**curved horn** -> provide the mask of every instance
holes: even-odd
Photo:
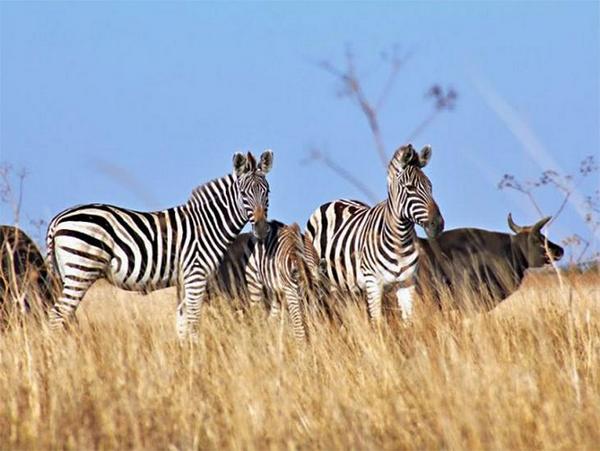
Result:
[[[519,233],[525,230],[524,229],[524,228],[515,224],[512,218],[512,214],[510,212],[508,215],[508,220],[507,218],[509,228],[515,233]]]
[[[551,216],[549,216],[542,219],[533,225],[531,231],[533,233],[540,233],[541,229],[551,220]]]

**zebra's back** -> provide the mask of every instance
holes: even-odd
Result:
[[[48,252],[52,262],[62,276],[75,281],[93,276],[106,277],[112,283],[124,289],[141,291],[145,292],[174,285],[177,277],[178,259],[182,245],[192,239],[193,229],[186,223],[190,220],[180,213],[181,207],[152,212],[141,212],[103,204],[86,204],[67,209],[56,216],[49,225],[47,238]],[[65,265],[61,264],[64,259]]]
[[[324,204],[315,211],[307,223],[307,240],[312,243],[320,259],[327,262],[325,271],[332,289],[355,290],[358,285],[361,261],[360,257],[364,244],[366,235],[370,230],[369,225],[376,222],[378,206],[371,208],[366,204],[359,201],[342,199]]]

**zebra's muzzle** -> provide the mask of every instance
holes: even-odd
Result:
[[[269,231],[269,226],[267,220],[267,213],[265,207],[255,207],[253,214],[253,233],[255,237],[261,241],[265,239]]]
[[[444,220],[436,205],[435,211],[430,215],[430,219],[424,226],[425,232],[429,238],[434,238],[440,234],[444,229]]]
[[[255,222],[253,225],[252,230],[254,235],[257,239],[261,241],[265,239],[266,239],[270,229],[268,222],[264,219],[263,220]]]

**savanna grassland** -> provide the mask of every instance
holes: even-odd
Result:
[[[412,325],[403,328],[393,317],[377,328],[370,325],[364,308],[351,305],[343,310],[343,328],[309,316],[310,343],[298,346],[284,321],[266,322],[262,310],[241,316],[227,305],[217,303],[204,308],[201,339],[194,346],[179,344],[174,331],[175,297],[171,289],[144,296],[123,292],[100,282],[91,290],[78,312],[79,325],[71,330],[53,334],[32,324],[10,328],[0,336],[0,449],[128,449],[294,449],[597,449],[600,444],[600,300],[598,276],[567,276],[561,288],[555,276],[529,276],[523,288],[491,314],[464,316],[421,307]]]

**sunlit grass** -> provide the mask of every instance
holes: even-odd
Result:
[[[175,291],[167,290],[144,296],[123,292],[101,283],[94,287],[78,311],[79,326],[63,333],[51,333],[32,324],[11,328],[0,336],[0,447],[24,449],[57,448],[83,449],[98,448],[187,449],[257,448],[384,449],[412,448],[443,449],[551,449],[596,448],[600,442],[600,307],[597,279],[582,277],[566,280],[562,292],[555,278],[546,276],[529,281],[522,290],[492,313],[467,317],[421,307],[413,324],[405,328],[392,318],[377,328],[369,324],[364,307],[349,306],[342,311],[343,328],[309,316],[310,343],[298,345],[285,321],[268,322],[263,311],[253,311],[243,316],[218,302],[203,309],[201,341],[194,346],[181,346],[175,337]]]

